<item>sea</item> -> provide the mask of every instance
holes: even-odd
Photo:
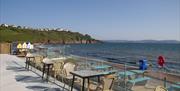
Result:
[[[158,68],[158,63],[157,65],[158,57],[159,56],[163,56],[165,59],[165,68],[167,72],[175,73],[179,75],[180,75],[180,44],[171,43],[173,44],[167,43],[114,43],[104,42],[106,43],[88,44],[75,44],[65,45],[57,44],[53,44],[43,45],[48,48],[49,51],[52,51],[53,49],[61,51],[60,53],[64,55],[75,55],[89,58],[93,58],[109,62],[111,62],[119,64],[124,64],[132,66],[138,66],[139,60],[147,60],[148,64],[151,64],[154,69],[157,70]]]

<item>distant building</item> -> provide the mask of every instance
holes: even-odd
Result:
[[[17,26],[15,25],[8,25],[15,28],[17,28]]]
[[[22,29],[31,29],[41,31],[49,31],[53,30],[60,31],[66,31],[67,32],[71,30],[64,28],[34,28],[25,26],[21,26],[11,25],[5,24],[1,24],[0,26],[8,27],[12,27]]]
[[[1,26],[6,27],[10,26],[6,24],[1,24]]]
[[[57,28],[56,30],[59,31],[63,31],[65,29],[61,28]]]

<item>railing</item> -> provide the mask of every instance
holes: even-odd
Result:
[[[69,57],[75,59],[76,63],[80,64],[79,65],[78,71],[79,70],[86,69],[90,69],[94,66],[104,65],[108,65],[112,66],[112,69],[109,70],[117,70],[116,74],[116,78],[113,90],[115,91],[119,91],[119,89],[121,89],[120,91],[128,91],[132,90],[143,91],[149,90],[147,91],[154,91],[155,88],[160,85],[160,86],[164,86],[166,88],[170,91],[179,91],[177,90],[172,90],[174,89],[178,89],[180,85],[178,82],[180,82],[180,76],[179,72],[176,72],[176,74],[168,72],[167,73],[167,69],[163,70],[161,70],[157,67],[156,69],[149,69],[141,73],[142,72],[133,72],[133,70],[139,70],[137,66],[125,62],[122,64],[114,63],[98,59],[95,58],[85,57],[74,55],[69,55]],[[154,65],[152,66],[156,66],[155,61],[150,63]],[[124,72],[124,74],[120,76],[120,72]],[[47,53],[47,57],[50,57],[49,54]],[[137,88],[140,85],[141,88]],[[60,55],[58,54],[53,54],[56,55]],[[106,71],[108,70],[104,70],[102,71]],[[61,56],[56,56],[59,57]],[[65,56],[64,54],[63,56]],[[137,63],[136,65],[138,65]],[[142,71],[141,69],[140,71]],[[138,86],[136,86],[137,84]]]

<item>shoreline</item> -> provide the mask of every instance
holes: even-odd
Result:
[[[176,83],[174,81],[180,82],[180,75],[175,74],[166,72],[159,71],[147,70],[145,71],[148,73],[145,73],[145,76],[147,76],[160,80],[164,80],[164,77],[166,77],[167,82],[174,83],[172,84]],[[108,64],[112,65],[113,67],[117,67],[119,69],[124,69],[124,64],[120,64],[109,62],[105,62]],[[134,66],[126,66],[126,70],[138,70],[138,67]]]
[[[163,81],[164,79],[164,77],[166,77],[166,81],[170,83],[176,84],[176,82],[180,82],[180,75],[175,74],[166,72],[159,71],[147,70],[146,71],[145,76],[148,76],[155,79]],[[108,62],[103,60],[91,58],[82,57],[82,56],[73,55],[73,56],[82,58],[87,59],[98,61],[102,61],[103,63],[114,67],[118,69],[124,70],[124,64],[120,64],[111,62]],[[135,66],[130,66],[126,65],[126,70],[138,70],[139,68]]]

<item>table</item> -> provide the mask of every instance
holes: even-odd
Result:
[[[107,69],[112,68],[112,66],[106,65],[100,65],[98,66],[93,66],[93,69],[98,70],[103,70]]]
[[[60,57],[58,58],[51,58],[52,61],[60,60],[64,60],[68,58],[64,57]]]
[[[117,74],[121,77],[125,79],[123,80],[128,79],[126,80],[132,79],[132,76],[136,74],[135,73],[130,71],[125,71],[127,72],[122,71],[124,72],[120,72]]]
[[[131,76],[135,74],[134,72],[129,71],[123,72],[125,71],[117,73],[121,76]]]
[[[25,64],[26,62],[25,69],[26,67],[29,71],[29,67],[31,59],[33,59],[34,62],[35,58],[34,56],[26,56],[26,60]]]
[[[140,70],[130,70],[133,72],[138,74],[142,74],[146,71]]]
[[[46,68],[47,68],[47,72],[46,75],[47,73],[46,81],[48,81],[49,77],[49,73],[50,67],[53,67],[53,63],[50,59],[46,58],[44,59],[43,60],[43,68],[42,79],[43,79],[45,72]]]
[[[131,70],[131,72],[133,72],[137,74],[137,76],[138,78],[141,74],[144,78],[145,72],[144,70]]]
[[[72,85],[71,86],[71,91],[73,90],[74,80],[75,80],[75,76],[79,77],[83,79],[82,91],[86,90],[85,89],[84,85],[85,87],[85,79],[87,79],[88,80],[88,84],[89,84],[89,78],[98,77],[98,81],[100,81],[100,76],[102,76],[107,75],[112,73],[108,73],[104,74],[106,73],[101,73],[96,71],[88,70],[82,70],[78,71],[74,71],[69,73],[73,75]]]
[[[119,83],[124,83],[124,86],[126,86],[127,81],[130,79],[132,79],[132,76],[136,74],[135,73],[130,71],[126,71],[126,72],[123,71],[118,73],[119,77],[121,77],[123,78],[120,78]]]

